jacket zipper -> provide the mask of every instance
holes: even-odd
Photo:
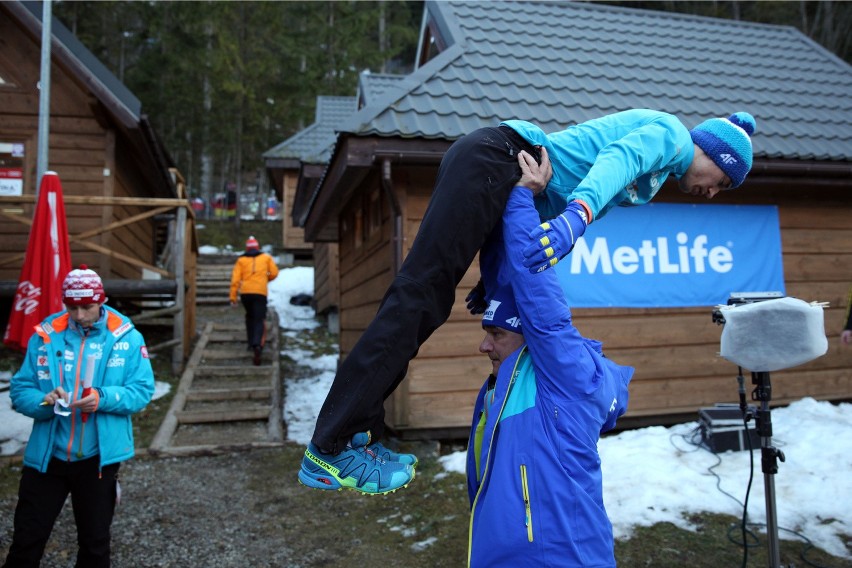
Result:
[[[494,434],[492,432],[486,457],[485,470],[483,471],[482,480],[480,484],[471,507],[471,513],[469,521],[468,566],[469,567],[471,562],[472,542],[472,531],[476,508],[481,491],[485,480],[489,474],[489,467],[491,460],[491,449],[493,444]],[[495,422],[495,430],[499,425],[499,421],[514,383],[517,370],[522,354],[526,349],[525,345],[515,362],[508,388]]]
[[[80,363],[83,359],[83,353],[86,349],[86,336],[83,334],[83,339],[80,343],[80,351],[77,355],[77,360],[76,369],[74,373],[74,391],[73,396],[69,396],[69,402],[73,402],[78,399],[80,388]],[[67,452],[68,454],[68,461],[71,461],[71,448],[74,444],[74,431],[77,425],[77,413],[72,411],[71,414],[71,435],[68,440]],[[80,440],[80,446],[82,449],[83,440]]]
[[[69,396],[69,403],[79,399],[80,375],[83,358],[83,354],[85,351],[85,345],[88,333],[86,332],[82,334],[82,339],[80,349],[78,355],[78,360],[76,363],[75,380],[73,396]],[[70,436],[67,447],[67,461],[71,462],[72,449],[74,438],[76,422],[76,417],[77,413],[72,410],[71,419],[71,427]],[[83,441],[81,436],[80,445],[81,450]]]
[[[522,487],[524,504],[525,508],[525,525],[527,529],[527,537],[529,542],[533,542],[533,525],[531,507],[528,483],[527,470],[525,463],[520,465]]]

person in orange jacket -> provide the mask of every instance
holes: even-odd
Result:
[[[271,256],[260,251],[259,243],[253,235],[246,240],[245,252],[239,257],[234,266],[232,272],[229,298],[231,306],[236,306],[238,292],[246,313],[245,318],[247,335],[248,349],[253,352],[253,365],[260,365],[261,357],[265,336],[265,323],[267,308],[268,282],[273,280],[277,277],[279,270]]]

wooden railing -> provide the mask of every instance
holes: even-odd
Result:
[[[189,353],[189,348],[195,333],[195,274],[198,245],[195,232],[194,213],[187,198],[149,198],[82,196],[67,195],[62,197],[65,204],[98,207],[122,206],[144,208],[144,212],[69,236],[69,244],[80,246],[105,256],[160,275],[162,280],[104,280],[106,295],[117,297],[131,295],[144,297],[148,295],[167,296],[173,299],[173,305],[137,316],[133,320],[140,321],[164,315],[173,315],[173,338],[163,344],[150,346],[151,351],[172,346],[172,370],[179,374]],[[166,249],[157,264],[107,248],[90,240],[96,237],[159,215],[171,215]],[[16,206],[35,205],[35,195],[0,196],[0,217],[30,227],[33,219],[7,210]],[[0,252],[0,266],[20,268],[25,254],[15,252],[4,256]],[[14,297],[18,282],[14,281],[0,281],[0,297]],[[173,172],[179,188],[178,195],[185,196],[183,181],[177,172]]]

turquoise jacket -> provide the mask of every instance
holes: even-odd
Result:
[[[540,145],[546,148],[553,167],[553,176],[545,191],[536,198],[536,207],[542,219],[549,219],[561,214],[570,200],[580,199],[590,207],[594,219],[601,217],[614,206],[634,206],[648,203],[661,188],[668,175],[683,176],[694,158],[694,146],[688,129],[673,115],[653,110],[635,109],[612,114],[585,122],[551,134],[546,134],[537,126],[526,121],[510,120],[502,123],[514,130],[533,145]]]
[[[513,189],[504,213],[504,237],[494,245],[503,248],[506,272],[517,305],[526,344],[501,363],[494,388],[493,402],[486,403],[487,381],[475,403],[466,467],[471,508],[469,554],[469,567],[615,567],[612,528],[603,504],[601,461],[596,447],[600,434],[615,427],[616,419],[626,411],[632,368],[619,365],[604,356],[599,342],[584,338],[575,327],[556,272],[548,271],[533,275],[522,264],[522,251],[528,242],[528,231],[520,229],[540,223],[529,190]]]
[[[82,450],[82,459],[99,454],[101,467],[126,460],[134,455],[134,446],[131,415],[143,409],[150,401],[154,392],[154,376],[143,337],[128,318],[105,305],[102,317],[84,337],[65,311],[51,315],[40,324],[30,339],[22,367],[11,380],[10,395],[12,406],[16,411],[34,419],[33,427],[24,453],[24,464],[44,473],[52,456],[72,461],[78,459],[77,451]],[[83,393],[82,380],[88,355],[96,357],[92,386],[98,390],[100,398],[97,410],[90,415],[84,429],[81,423],[81,412],[75,411],[69,416],[55,415],[53,406],[40,406],[45,395],[60,385],[76,400]]]

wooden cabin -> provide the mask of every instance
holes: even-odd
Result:
[[[173,347],[173,363],[179,368],[194,334],[194,280],[197,249],[193,214],[185,192],[184,183],[135,96],[80,43],[55,17],[52,22],[49,119],[48,170],[56,171],[62,184],[73,267],[84,263],[101,275],[111,304],[118,302],[127,315],[156,306],[158,315],[174,315],[174,337],[165,347]],[[41,64],[42,3],[13,1],[0,3],[0,153],[0,167],[16,170],[19,182],[0,197],[0,269],[0,295],[3,299],[2,322],[4,326],[19,277],[35,203],[39,128],[39,88]]]
[[[530,3],[505,13],[495,4],[427,1],[416,70],[401,80],[389,94],[367,105],[339,126],[333,153],[313,195],[304,222],[306,240],[340,244],[340,357],[345,357],[367,326],[415,236],[429,200],[440,159],[451,143],[466,133],[511,118],[530,120],[548,132],[627,108],[654,108],[674,113],[690,128],[708,118],[746,109],[757,118],[754,168],[742,188],[716,197],[715,204],[770,204],[778,206],[786,293],[805,300],[830,302],[824,314],[829,353],[809,363],[773,374],[773,406],[805,397],[834,401],[852,398],[852,349],[839,347],[847,291],[852,280],[852,127],[852,67],[792,28],[581,3]],[[587,308],[574,310],[575,322],[584,335],[602,340],[609,358],[636,368],[628,413],[619,425],[663,424],[696,418],[698,408],[737,400],[736,366],[718,357],[720,333],[708,306],[696,308]],[[466,312],[464,298],[479,276],[474,264],[458,288],[451,318],[422,347],[405,380],[386,402],[388,426],[406,437],[466,436],[475,395],[491,366],[477,350],[482,334],[480,319]],[[670,181],[654,201],[687,202]]]
[[[263,153],[267,175],[278,199],[282,204],[282,223],[283,251],[295,258],[311,258],[313,243],[305,241],[303,227],[299,225],[295,202],[296,202],[300,173],[304,165],[324,165],[327,161],[334,142],[334,126],[355,113],[355,97],[318,96],[316,102],[315,123]],[[311,179],[308,171],[306,179]]]

